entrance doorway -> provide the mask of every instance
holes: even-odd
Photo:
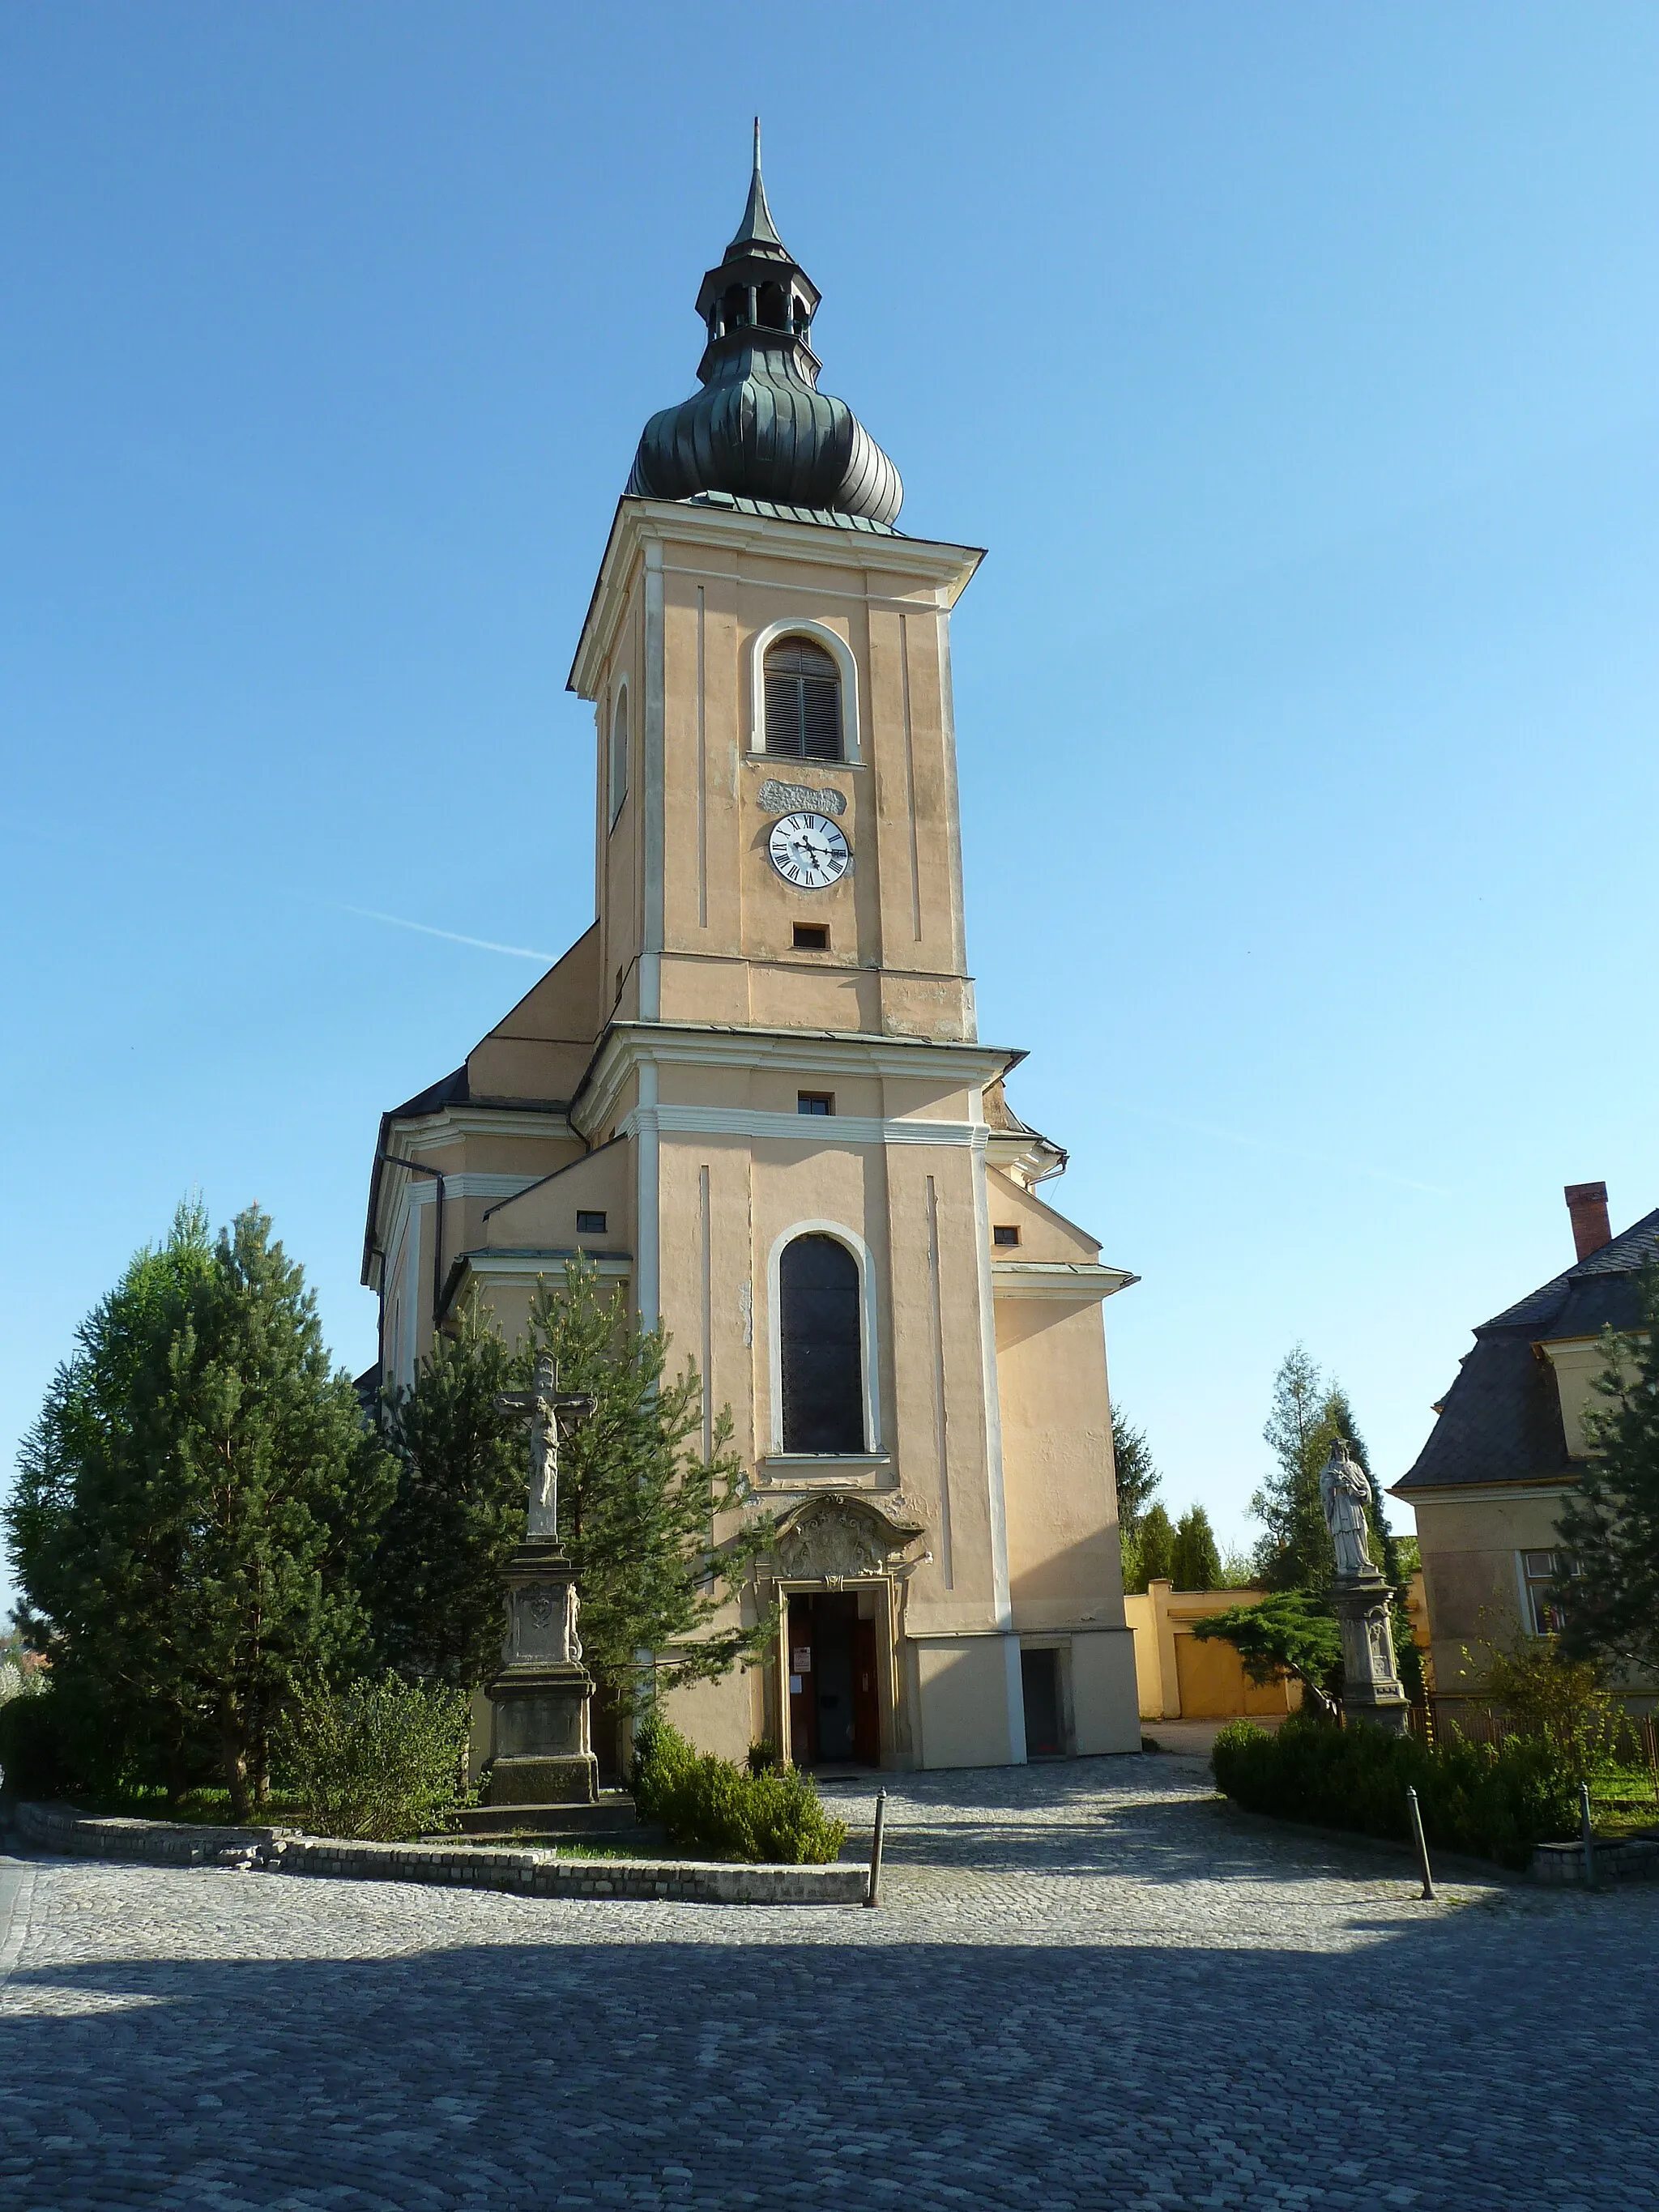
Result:
[[[1021,1650],[1021,1668],[1027,1757],[1060,1756],[1064,1751],[1057,1652],[1050,1647]]]
[[[860,1596],[852,1592],[791,1595],[787,1619],[788,1701],[791,1759],[803,1768],[845,1762],[874,1766],[879,1765],[880,1737],[876,1619],[860,1619]]]

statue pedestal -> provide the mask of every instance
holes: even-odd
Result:
[[[507,1619],[501,1669],[486,1689],[493,1711],[489,1806],[589,1806],[598,1802],[598,1767],[589,1743],[589,1704],[594,1683],[580,1661],[575,1631],[574,1577],[568,1561],[557,1542],[530,1540],[518,1547],[503,1571]]]
[[[1340,1626],[1344,1660],[1343,1706],[1345,1720],[1381,1726],[1398,1734],[1406,1729],[1409,1705],[1395,1671],[1390,1619],[1392,1589],[1380,1573],[1339,1578],[1330,1589],[1330,1600]]]

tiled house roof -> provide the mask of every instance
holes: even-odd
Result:
[[[1642,1325],[1636,1278],[1643,1268],[1659,1261],[1659,1210],[1656,1210],[1592,1254],[1475,1330],[1475,1342],[1446,1395],[1437,1424],[1413,1466],[1393,1489],[1397,1496],[1430,1488],[1569,1479],[1572,1472],[1554,1372],[1534,1348],[1542,1343],[1595,1337],[1606,1327],[1625,1331]]]

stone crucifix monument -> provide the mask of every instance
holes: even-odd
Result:
[[[1372,1494],[1370,1483],[1342,1437],[1336,1437],[1320,1477],[1321,1502],[1335,1555],[1335,1579],[1329,1595],[1340,1626],[1344,1660],[1343,1705],[1346,1719],[1367,1721],[1398,1732],[1405,1728],[1408,1704],[1395,1671],[1390,1614],[1392,1589],[1370,1555],[1367,1511]]]
[[[559,1393],[555,1364],[545,1355],[536,1364],[531,1389],[498,1396],[496,1407],[529,1420],[529,1506],[526,1536],[504,1568],[506,1629],[501,1669],[486,1688],[493,1710],[490,1806],[560,1807],[594,1804],[598,1800],[597,1765],[591,1748],[588,1710],[593,1683],[582,1662],[574,1573],[558,1539],[558,1458],[560,1444],[593,1416],[597,1401],[590,1395]]]

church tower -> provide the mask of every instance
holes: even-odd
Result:
[[[514,1331],[536,1282],[581,1248],[699,1364],[712,1408],[729,1402],[759,1507],[780,1516],[779,1540],[752,1602],[781,1607],[772,1665],[678,1694],[674,1715],[701,1745],[737,1756],[762,1737],[803,1763],[951,1765],[1139,1747],[1132,1640],[1124,1623],[1100,1302],[1132,1279],[1040,1194],[1066,1156],[1012,1113],[1002,1085],[1023,1054],[979,1042],[966,953],[950,666],[950,617],[981,555],[898,532],[899,473],[843,401],[820,392],[811,332],[820,295],[780,239],[761,179],[759,139],[738,231],[696,296],[704,339],[696,393],[647,423],[615,518],[569,679],[596,712],[596,923],[453,1075],[382,1120],[364,1271],[381,1296],[383,1364],[402,1379],[474,1283]]]

